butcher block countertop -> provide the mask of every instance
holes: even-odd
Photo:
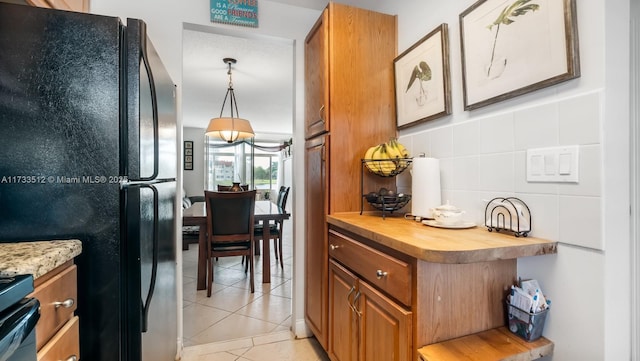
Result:
[[[21,274],[32,274],[34,279],[36,279],[77,256],[81,253],[82,249],[81,241],[75,240],[61,240],[7,243],[0,243],[0,277],[8,277]]]
[[[402,215],[387,215],[384,220],[379,213],[365,213],[361,215],[357,212],[334,213],[327,216],[327,222],[331,225],[350,232],[385,246],[421,260],[437,263],[459,264],[491,261],[557,253],[557,242],[533,237],[515,237],[511,232],[489,232],[484,225],[479,225],[473,228],[465,229],[448,229],[432,227],[425,225],[420,222],[405,219]]]

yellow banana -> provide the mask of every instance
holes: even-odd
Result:
[[[378,159],[382,159],[378,163],[379,168],[381,173],[385,175],[389,175],[396,170],[396,164],[392,161],[386,144],[382,144],[378,153]]]
[[[389,158],[394,159],[398,158],[402,158],[402,156],[399,149],[396,145],[394,138],[386,143],[386,148],[388,155],[389,153]]]
[[[388,143],[388,148],[394,149],[391,153],[395,155],[395,157],[400,158],[408,158],[409,154],[406,148],[406,147],[397,141],[397,139],[391,139]],[[398,162],[398,164],[401,168],[407,167],[407,161],[402,160]]]
[[[368,149],[365,154],[365,158],[363,158],[369,160],[371,159],[375,159],[375,156],[376,152],[380,147],[380,145],[376,145],[378,146],[373,146]],[[379,168],[377,162],[373,161],[366,161],[365,164],[370,171],[374,172],[378,172]]]

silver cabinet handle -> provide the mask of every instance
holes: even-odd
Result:
[[[331,250],[335,250],[341,247],[338,245],[331,244],[330,247]]]
[[[63,360],[59,360],[62,361],[77,361],[78,359],[76,355],[73,355],[69,356],[67,359]]]
[[[380,279],[387,276],[388,274],[388,272],[380,270],[378,270],[377,269],[376,274],[377,279]]]
[[[319,111],[319,115],[320,119],[322,122],[323,123],[325,123],[324,114],[325,105],[324,104],[320,107]]]
[[[362,314],[358,309],[356,304],[361,296],[361,293],[362,292],[358,291],[355,296],[353,300],[353,309],[356,314],[360,317],[362,316]]]
[[[60,302],[54,302],[53,304],[56,309],[60,307],[69,308],[71,308],[74,304],[75,302],[73,298],[69,298],[64,301]],[[76,357],[74,356],[73,356],[71,357]]]
[[[349,292],[348,292],[347,296],[346,296],[349,307],[355,312],[357,312],[357,311],[352,303],[350,299],[351,294],[355,291],[355,285],[352,285]]]

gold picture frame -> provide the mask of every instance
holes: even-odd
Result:
[[[460,27],[464,110],[471,110],[518,96],[565,81],[579,77],[580,69],[576,9],[576,0],[480,0],[460,14]]]

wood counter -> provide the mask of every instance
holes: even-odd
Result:
[[[511,232],[490,232],[482,225],[467,229],[446,229],[427,226],[417,221],[404,219],[402,216],[388,215],[383,220],[379,213],[373,213],[361,215],[357,212],[347,212],[328,215],[326,220],[329,224],[348,231],[417,259],[435,263],[460,264],[483,262],[557,253],[557,242],[533,237],[515,237]]]

